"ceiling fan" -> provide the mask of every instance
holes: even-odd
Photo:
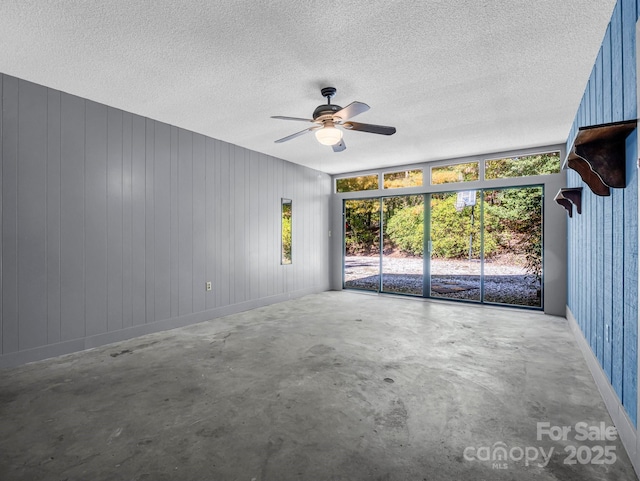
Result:
[[[276,119],[310,122],[316,124],[306,129],[275,141],[275,143],[282,143],[314,130],[317,140],[322,144],[332,146],[334,152],[339,152],[346,149],[342,131],[336,127],[345,129],[385,135],[393,135],[397,130],[393,127],[348,121],[353,117],[370,109],[366,103],[355,101],[343,108],[339,105],[331,104],[331,98],[336,94],[336,87],[326,87],[321,89],[322,96],[327,99],[327,104],[320,105],[314,110],[312,119],[282,116],[271,116]]]

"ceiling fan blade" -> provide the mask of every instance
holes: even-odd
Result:
[[[275,143],[282,143],[302,135],[308,132],[321,128],[321,126],[315,126],[290,135],[280,139],[276,140]]]
[[[334,152],[340,152],[345,150],[346,148],[346,146],[344,142],[344,139],[341,139],[340,142],[332,146]]]
[[[396,131],[395,127],[377,125],[354,122],[348,122],[341,125],[348,130],[353,130],[366,132],[385,135],[393,135]]]
[[[289,120],[297,121],[310,122],[316,122],[312,119],[307,119],[294,117],[282,116],[272,116],[270,117],[274,119]]]
[[[370,109],[368,105],[362,102],[354,101],[334,114],[335,117],[339,117],[343,121],[349,119]]]

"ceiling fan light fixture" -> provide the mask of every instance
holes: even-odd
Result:
[[[329,146],[338,144],[341,140],[343,136],[342,131],[336,128],[333,122],[325,122],[324,127],[315,131],[315,135],[317,139],[321,144]]]

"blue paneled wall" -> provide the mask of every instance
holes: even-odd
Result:
[[[611,189],[611,197],[597,197],[582,181],[576,172],[568,170],[567,186],[584,188],[582,214],[568,219],[568,306],[606,374],[632,422],[637,425],[637,366],[638,304],[638,223],[637,136],[635,130],[627,139],[626,189]],[[638,18],[640,0],[619,0],[614,11],[568,139],[569,149],[579,127],[637,118],[636,69],[636,22]]]

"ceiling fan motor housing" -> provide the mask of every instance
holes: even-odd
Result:
[[[343,108],[341,106],[332,104],[328,105],[324,104],[317,107],[314,111],[313,115],[313,119],[315,120],[324,115],[332,115],[337,112]]]

